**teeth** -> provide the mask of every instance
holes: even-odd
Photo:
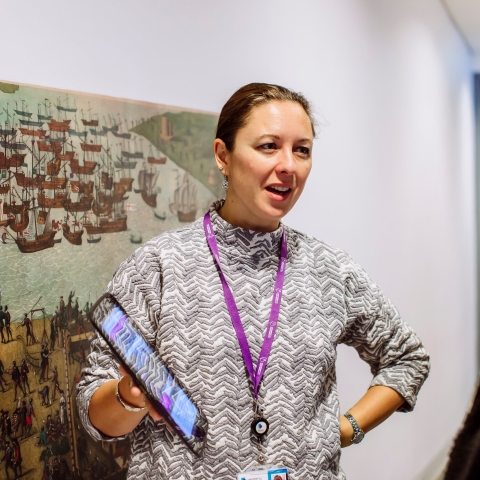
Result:
[[[281,187],[271,186],[270,188],[277,191],[282,192],[282,193],[287,191],[290,189],[287,187]]]

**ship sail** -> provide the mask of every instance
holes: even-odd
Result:
[[[52,221],[51,217],[50,212],[48,212],[45,219],[45,225],[44,232],[48,232],[52,231]]]
[[[30,238],[34,238],[36,234],[36,222],[34,209],[30,209],[29,212],[29,223],[27,229],[22,232],[23,236],[27,234]]]
[[[140,190],[144,190],[145,188],[145,176],[146,170],[145,168],[141,170],[140,171],[138,177],[139,188]]]

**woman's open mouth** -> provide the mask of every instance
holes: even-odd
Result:
[[[288,187],[274,186],[267,186],[266,189],[270,194],[269,196],[275,200],[282,200],[288,197],[292,190],[292,189]]]

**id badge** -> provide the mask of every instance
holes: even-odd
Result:
[[[288,472],[287,468],[273,465],[262,465],[260,466],[256,466],[246,471],[237,474],[237,480],[288,480]]]

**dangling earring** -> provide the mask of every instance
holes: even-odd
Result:
[[[228,190],[229,186],[229,184],[228,179],[226,175],[224,175],[224,179],[222,183],[222,187],[224,190]]]

